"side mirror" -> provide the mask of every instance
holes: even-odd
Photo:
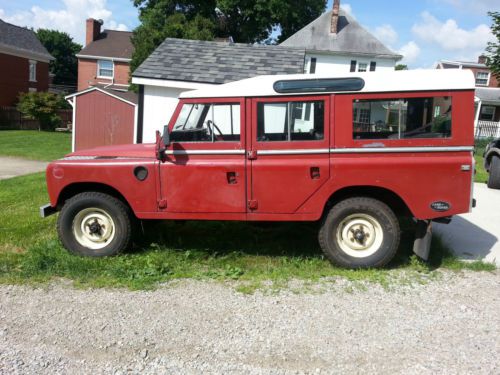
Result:
[[[164,127],[163,136],[162,134],[163,143],[165,147],[169,147],[171,143],[170,139],[170,135],[168,127],[168,125],[165,125]]]

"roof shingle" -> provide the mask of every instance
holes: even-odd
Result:
[[[208,41],[188,40],[167,38],[144,62],[133,74],[134,77],[193,82],[220,84],[252,77],[259,75],[292,74],[302,73],[304,68],[305,48],[292,48],[280,46],[235,44]]]
[[[131,59],[134,49],[133,45],[131,41],[132,33],[130,32],[110,30],[105,30],[99,34],[97,39],[86,46],[79,52],[78,56],[85,56],[104,57],[126,59]]]
[[[304,48],[308,51],[331,52],[346,54],[352,54],[367,55],[397,59],[403,58],[402,56],[395,53],[388,48],[370,33],[366,30],[354,19],[341,9],[340,9],[338,21],[338,30],[337,34],[331,34],[331,24],[332,10],[325,13],[290,37],[281,44],[283,46]]]
[[[22,51],[36,55],[45,60],[52,60],[54,59],[42,44],[32,30],[7,23],[0,19],[0,44],[12,49]]]

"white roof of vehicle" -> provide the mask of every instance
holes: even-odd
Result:
[[[235,97],[252,97],[293,95],[293,93],[280,94],[274,90],[273,85],[278,81],[305,80],[335,78],[362,78],[365,83],[363,89],[354,92],[364,93],[377,92],[433,91],[442,90],[475,90],[475,79],[472,71],[455,69],[443,70],[434,69],[430,70],[414,70],[379,72],[332,74],[327,75],[323,74],[279,75],[258,76],[253,78],[242,80],[198,90],[188,91],[181,94],[179,98],[212,98]],[[315,94],[315,92],[309,92],[302,95]],[[316,94],[325,94],[323,91]],[[345,93],[350,91],[341,91]]]

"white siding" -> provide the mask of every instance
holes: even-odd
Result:
[[[143,143],[150,143],[155,141],[155,134],[156,130],[163,131],[163,127],[169,123],[171,117],[174,112],[178,102],[178,97],[181,92],[186,91],[185,89],[150,86],[145,86],[144,93],[144,105],[143,128]]]
[[[310,73],[310,64],[311,58],[316,58],[316,73],[320,74],[339,73],[346,73],[350,72],[351,61],[354,60],[358,63],[363,63],[367,64],[368,72],[372,61],[376,62],[376,72],[385,71],[393,71],[396,64],[396,60],[375,58],[371,57],[351,56],[319,54],[313,54],[307,53],[306,60],[305,73]]]

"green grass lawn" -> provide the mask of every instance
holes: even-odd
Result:
[[[342,277],[355,281],[366,281],[389,285],[394,282],[422,282],[437,275],[436,269],[460,269],[493,270],[494,266],[480,262],[463,263],[451,256],[437,238],[433,243],[432,257],[429,263],[421,262],[411,255],[411,233],[404,234],[399,256],[388,268],[380,270],[347,270],[335,267],[324,259],[317,242],[317,223],[270,224],[266,227],[236,222],[145,223],[146,234],[138,245],[128,253],[120,256],[103,259],[83,258],[71,255],[64,250],[57,239],[55,225],[55,215],[43,220],[38,215],[38,207],[48,201],[43,173],[6,180],[0,182],[0,283],[30,283],[45,282],[58,278],[66,278],[74,281],[76,286],[93,287],[115,286],[136,289],[152,288],[160,282],[186,278],[232,281],[237,280],[236,287],[243,292],[250,292],[259,288],[280,288],[293,278],[313,283],[326,277]]]
[[[0,156],[6,156],[19,157],[33,160],[50,161],[60,158],[71,152],[71,134],[65,133],[38,131],[15,131],[2,130],[0,133]]]
[[[490,138],[485,140],[480,140],[476,141],[475,148],[476,171],[475,180],[477,182],[486,183],[488,180],[488,174],[484,167],[484,160],[483,156],[486,145],[492,140]]]

